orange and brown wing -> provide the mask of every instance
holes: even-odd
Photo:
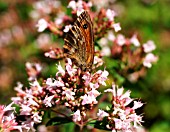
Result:
[[[82,12],[80,15],[77,19],[72,27],[66,35],[65,39],[64,49],[64,53],[65,53],[67,57],[71,58],[76,65],[80,67],[81,67],[82,70],[91,70],[92,64],[93,64],[94,54],[94,45],[93,40],[94,42],[94,36],[93,31],[92,22],[89,15],[87,11]]]

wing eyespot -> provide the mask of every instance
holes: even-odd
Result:
[[[83,26],[84,29],[87,29],[88,27],[87,23],[86,25],[85,23]]]

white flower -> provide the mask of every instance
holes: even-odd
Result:
[[[139,47],[140,45],[140,43],[138,39],[137,40],[137,35],[135,33],[130,40],[131,43],[135,45],[133,46]]]
[[[66,99],[69,100],[74,100],[74,96],[72,96],[76,94],[69,89],[67,89],[61,93],[64,95],[66,95]]]
[[[81,120],[80,110],[77,110],[73,115],[73,121],[76,122]]]
[[[51,87],[63,87],[64,86],[64,82],[60,80],[56,80],[52,79],[53,78],[49,78],[46,80],[46,84]],[[52,81],[54,80],[54,82]]]
[[[38,10],[46,14],[52,13],[50,12],[52,11],[50,6],[48,2],[47,4],[47,1],[37,1],[39,2],[35,2],[33,5],[33,8],[34,6],[35,10]]]
[[[109,31],[108,34],[108,40],[113,41],[115,40],[115,36],[112,31]]]
[[[111,51],[109,47],[108,46],[104,46],[101,51],[102,55],[105,56],[110,56],[111,55]]]
[[[57,64],[58,73],[57,71],[56,76],[59,72],[63,77],[65,73],[65,71],[60,64],[58,66]]]
[[[38,27],[38,32],[42,32],[48,27],[48,23],[45,19],[41,19],[37,22],[39,23],[35,26]]]
[[[105,79],[106,81],[108,74],[109,76],[109,72],[105,70],[103,71],[100,70],[96,72],[99,74],[101,74],[99,78],[98,77],[98,82],[103,85],[106,86]]]
[[[148,43],[143,44],[144,52],[147,53],[148,53],[156,49],[156,47],[153,41],[149,40],[149,41],[146,42]]]
[[[63,31],[66,33],[67,33],[72,26],[73,25],[66,25]]]
[[[101,45],[99,46],[105,46],[109,43],[108,42],[107,38],[104,37],[102,38],[97,42]]]
[[[62,24],[64,16],[66,15],[62,12],[63,13],[58,14],[57,18],[55,18],[55,24],[58,25]]]
[[[43,54],[47,57],[51,57],[50,58],[57,56],[56,55],[54,51],[50,51]]]
[[[30,83],[31,86],[39,88],[36,90],[39,90],[37,91],[41,93],[43,88],[42,88],[37,80],[33,81],[35,82]]]
[[[145,57],[143,63],[144,66],[150,68],[152,67],[152,63],[157,62],[158,58],[158,57],[151,53],[148,53]]]
[[[106,17],[110,20],[108,21],[113,21],[115,16],[116,16],[116,15],[115,11],[111,10],[112,9],[107,9],[106,13]]]
[[[72,0],[73,1],[70,1],[67,7],[69,8],[73,8],[71,9],[76,10],[76,2]]]
[[[40,123],[42,121],[42,117],[38,115],[40,114],[37,112],[35,112],[32,117],[34,122],[36,123]]]
[[[117,37],[116,42],[117,40],[117,44],[120,46],[123,46],[124,45],[126,41],[125,37],[121,34],[118,34]]]
[[[44,125],[39,125],[37,129],[38,132],[48,132],[48,130],[46,126]]]
[[[44,103],[46,107],[52,107],[52,102],[53,104],[52,100],[54,97],[54,95],[48,97],[47,95],[43,101],[43,103]]]
[[[67,7],[70,8],[71,8],[75,11],[77,11],[77,16],[78,16],[84,11],[83,6],[83,1],[81,0],[79,0],[76,2],[72,0],[73,1],[70,1]],[[86,5],[89,6],[89,7],[93,5],[89,3]]]
[[[141,107],[141,106],[144,104],[138,101],[134,101],[134,105],[132,109],[136,109]]]
[[[94,60],[93,64],[96,64],[103,65],[103,60],[97,56],[94,56]]]
[[[50,35],[46,33],[43,33],[38,36],[37,43],[40,48],[45,46],[49,44],[50,44],[51,40]]]
[[[117,32],[121,30],[121,28],[120,23],[115,23],[113,24],[112,25],[113,29],[114,27],[115,32]]]
[[[83,99],[82,104],[83,105],[87,104],[91,104],[92,103],[92,99],[91,96],[90,96],[86,94],[85,95],[81,97]]]
[[[84,9],[79,9],[81,10],[77,10],[77,16],[79,16],[83,11],[84,13]]]
[[[100,121],[101,120],[105,117],[110,115],[106,112],[100,109],[99,110],[97,114],[97,115]]]

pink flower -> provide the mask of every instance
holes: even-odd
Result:
[[[49,5],[50,4],[46,2],[48,1],[37,1],[39,2],[35,2],[33,6],[34,6],[35,9],[47,14],[51,13],[51,9]]]
[[[83,99],[82,104],[82,105],[89,104],[97,104],[97,101],[95,96],[93,95],[95,94],[85,94],[85,95],[81,97]]]
[[[42,32],[48,27],[48,23],[45,19],[41,19],[37,22],[39,23],[35,26],[38,27],[38,32]]]
[[[125,37],[121,34],[118,34],[116,40],[116,41],[119,46],[123,46],[124,45],[126,41]]]
[[[141,107],[142,105],[143,107],[143,103],[142,103],[138,101],[134,101],[134,107],[133,105],[132,109],[136,109]]]
[[[147,53],[148,53],[156,49],[156,47],[153,41],[149,40],[149,41],[146,42],[148,43],[143,44],[144,52]]]
[[[44,125],[39,125],[37,129],[38,131],[39,132],[48,132],[48,130],[46,126]]]
[[[99,110],[97,114],[98,119],[101,120],[105,117],[110,115],[106,112],[100,109]]]
[[[44,105],[47,107],[52,107],[52,104],[55,102],[52,101],[54,97],[54,95],[48,97],[47,95],[43,101]]]
[[[59,25],[63,23],[64,16],[65,16],[64,12],[60,13],[59,12],[57,18],[55,18],[55,24],[58,25]]]
[[[65,95],[67,100],[74,100],[75,98],[74,97],[75,93],[74,92],[73,93],[71,89],[67,89],[61,93],[64,95]]]
[[[99,79],[98,77],[98,82],[103,85],[106,86],[105,80],[106,82],[107,78],[108,74],[109,75],[108,71],[105,70],[103,71],[100,70],[95,73],[100,74]]]
[[[93,63],[94,65],[97,64],[100,66],[103,65],[103,60],[97,56],[94,56],[94,62]]]
[[[16,92],[17,91],[19,93],[24,94],[26,93],[22,90],[23,84],[20,83],[22,82],[17,82],[17,86],[14,88]]]
[[[5,132],[10,132],[10,131],[18,129],[20,132],[22,131],[22,126],[19,126],[15,119],[14,110],[13,106],[12,108],[13,103],[12,103],[7,106],[6,107],[2,105],[0,105],[0,131]]]
[[[86,94],[85,95],[81,97],[83,99],[82,104],[83,105],[88,104],[92,104],[92,97]]]
[[[63,31],[66,33],[67,33],[72,26],[73,25],[66,25]]]
[[[31,86],[36,87],[36,92],[37,92],[41,93],[43,90],[43,88],[42,88],[37,80],[33,81],[35,82],[30,83]]]
[[[101,94],[94,88],[91,88],[93,89],[89,92],[87,94],[91,96],[94,96],[95,98]],[[98,85],[97,88],[99,87]]]
[[[57,87],[64,87],[65,84],[64,83],[61,79],[60,81],[60,77],[59,79],[54,81],[54,85]]]
[[[95,89],[99,88],[99,84],[98,83],[92,84],[94,83],[90,83],[90,87],[93,89]]]
[[[58,73],[57,71],[56,75],[60,73],[63,77],[65,75],[65,71],[60,64],[58,66],[57,64]]]
[[[91,74],[89,72],[85,72],[85,73],[82,78],[84,81],[85,86],[88,86],[92,78],[91,79]]]
[[[79,0],[76,2],[72,0],[73,1],[70,1],[67,7],[70,8],[71,8],[75,11],[77,12],[77,16],[78,16],[84,11],[83,6],[83,1],[81,0]],[[90,4],[89,3],[89,5],[90,5]]]
[[[69,8],[73,8],[71,9],[76,10],[76,2],[73,0],[71,1],[70,1],[67,7]]]
[[[20,105],[21,109],[20,115],[30,115],[32,110],[33,109],[29,106],[31,105],[26,105],[22,104]]]
[[[133,46],[139,47],[140,45],[140,43],[138,39],[137,40],[137,35],[135,33],[130,40],[131,43],[135,45]]]
[[[108,46],[104,46],[101,51],[101,54],[104,56],[110,56],[111,55],[111,51],[109,47]]]
[[[142,118],[142,117],[138,115],[135,114],[137,113],[134,113],[132,114],[129,115],[130,120],[131,118],[133,122],[133,125],[136,129],[138,126],[139,124],[140,126],[142,121],[143,123]]]
[[[118,129],[122,129],[123,123],[120,119],[114,118],[115,125],[115,129],[120,130]]]
[[[68,63],[66,63],[66,69],[68,73],[71,77],[75,75],[73,74],[75,74],[77,70],[72,67],[72,64],[71,59],[67,59]]]
[[[34,112],[32,117],[34,122],[37,123],[41,123],[42,119],[42,116],[39,116],[39,112]]]
[[[63,87],[64,86],[64,82],[61,80],[55,80],[53,79],[52,81],[52,78],[49,78],[46,80],[46,84],[51,87]]]
[[[108,34],[108,40],[113,41],[115,40],[115,36],[112,31],[109,31]]]
[[[112,106],[113,104],[112,112],[110,109],[108,113],[110,113],[107,119],[109,120],[108,123],[107,128],[113,130],[111,131],[116,131],[131,132],[134,127],[137,128],[138,125],[141,125],[142,119],[142,117],[141,116],[136,114],[135,111],[135,109],[140,108],[143,104],[140,102],[134,101],[134,106],[132,108],[128,106],[127,105],[131,103],[134,100],[130,98],[130,91],[123,93],[124,89],[122,88],[120,88],[116,87],[113,83],[112,88],[113,89],[108,89],[104,91],[107,92],[111,92],[113,96],[112,99]],[[112,123],[109,123],[110,119]],[[112,122],[114,119],[114,123]],[[133,123],[133,127],[132,125]]]
[[[50,35],[46,33],[43,33],[39,35],[37,41],[38,47],[41,48],[42,48],[49,45],[51,43],[51,39]]]
[[[143,61],[143,65],[146,67],[151,68],[152,67],[152,63],[157,62],[158,58],[159,57],[157,57],[153,54],[152,53],[148,53],[145,57]]]
[[[110,20],[108,21],[113,21],[115,16],[116,16],[116,15],[115,11],[111,10],[112,9],[107,9],[106,13],[106,17]]]
[[[48,86],[54,86],[54,84],[52,78],[47,78],[46,83]]]
[[[99,46],[103,46],[101,47],[106,46],[108,45],[108,39],[104,37],[100,39],[98,43],[101,45]]]
[[[113,29],[114,27],[115,32],[117,32],[121,30],[121,28],[120,23],[115,23],[113,24],[112,25]]]
[[[89,104],[97,104],[98,100],[97,102],[96,97],[100,95],[100,93],[94,88],[92,88],[92,90],[88,92],[86,92],[88,93],[83,96],[81,96],[82,100],[83,98],[82,105]],[[98,89],[98,84],[97,87]],[[92,85],[92,84],[91,83],[91,85]]]
[[[39,107],[39,104],[31,98],[28,98],[28,103],[29,105],[33,105]]]
[[[76,122],[81,121],[81,119],[80,110],[77,110],[73,115],[73,121]]]
[[[47,52],[44,54],[46,57],[55,58],[56,56],[55,52],[53,50],[48,52]]]

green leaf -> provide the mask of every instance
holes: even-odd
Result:
[[[4,2],[0,1],[0,13],[4,12],[8,10],[8,4]]]
[[[18,113],[19,113],[20,109],[21,109],[19,105],[15,104],[13,104],[12,107],[15,107],[15,112]]]
[[[59,125],[72,122],[72,120],[64,117],[53,117],[55,118],[51,118],[47,123],[46,126],[50,126]]]
[[[119,68],[119,61],[108,57],[105,57],[104,59],[108,69]]]
[[[75,123],[71,122],[70,123],[64,124],[61,126],[61,132],[69,132],[67,131],[71,132],[75,132]]]
[[[100,121],[92,120],[94,121],[90,121],[87,125],[89,125],[95,128],[103,130],[108,130],[110,129],[106,128],[106,125],[108,124],[104,123],[106,121]]]

